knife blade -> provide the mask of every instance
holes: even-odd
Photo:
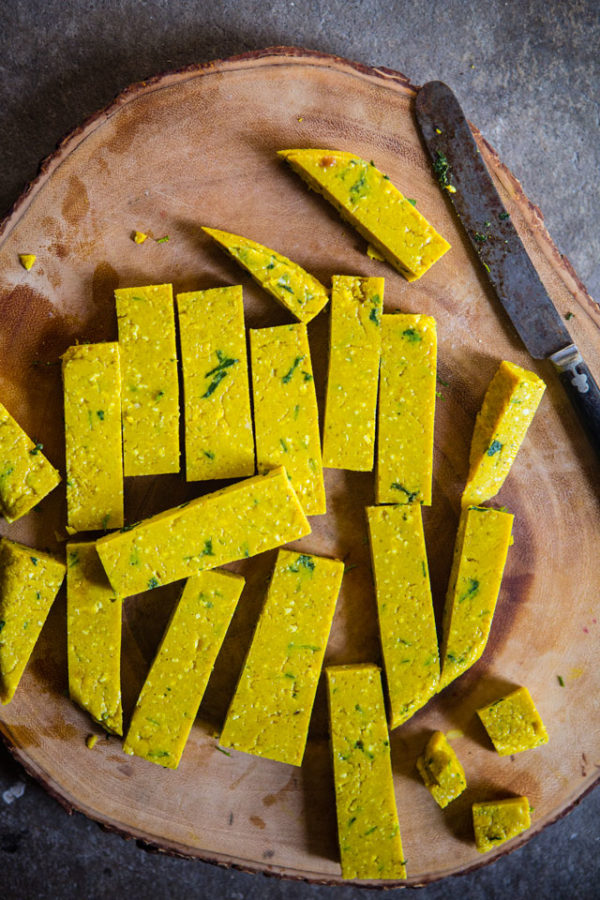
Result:
[[[440,185],[446,192],[499,300],[532,357],[551,361],[596,451],[600,456],[600,390],[559,314],[547,293],[503,204],[481,155],[457,98],[445,82],[433,81],[425,84],[418,92],[415,107],[417,121]]]

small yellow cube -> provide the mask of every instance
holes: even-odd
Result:
[[[32,268],[36,261],[36,255],[32,254],[19,254],[19,260],[22,266],[28,271]]]
[[[476,711],[499,755],[509,755],[536,747],[548,742],[548,734],[527,688],[521,687],[506,696]]]
[[[440,807],[444,808],[464,791],[467,785],[464,770],[455,752],[448,742],[446,737],[441,731],[437,731],[432,734],[422,754],[417,760],[417,767],[426,787]]]
[[[479,853],[484,853],[494,849],[521,833],[530,827],[530,806],[527,797],[522,796],[498,801],[481,802],[473,804],[472,810],[476,847]]]

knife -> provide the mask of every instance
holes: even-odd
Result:
[[[419,90],[416,99],[416,117],[439,183],[448,195],[499,299],[521,339],[533,358],[549,360],[557,371],[561,382],[596,452],[600,456],[600,390],[563,321],[547,293],[503,204],[481,155],[457,98],[445,83],[431,80]]]

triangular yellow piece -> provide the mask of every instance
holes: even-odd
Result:
[[[262,245],[241,236],[215,229],[203,227],[204,231],[220,244],[243,267],[247,270],[257,283],[300,321],[306,323],[319,313],[328,301],[328,291],[317,279],[286,257]]]

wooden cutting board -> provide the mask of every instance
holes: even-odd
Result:
[[[473,846],[470,802],[525,793],[534,809],[532,829],[508,847],[517,846],[571,808],[597,780],[600,763],[600,669],[595,651],[600,631],[598,466],[549,366],[529,359],[483,280],[475,259],[430,171],[413,118],[414,89],[403,75],[305,51],[280,48],[189,69],[134,86],[63,141],[3,224],[0,239],[0,398],[64,472],[59,356],[71,343],[115,339],[114,287],[172,281],[177,291],[243,282],[249,327],[283,323],[289,319],[200,230],[201,223],[239,232],[281,251],[327,282],[334,273],[386,276],[385,308],[431,314],[438,320],[440,396],[436,425],[434,500],[424,515],[436,609],[443,603],[473,423],[487,384],[503,357],[533,369],[548,382],[548,390],[509,479],[496,500],[516,514],[515,534],[488,649],[478,664],[392,735],[392,756],[399,813],[410,884],[421,884],[489,862],[499,854],[480,857]],[[67,698],[65,598],[58,599],[13,703],[0,710],[0,730],[16,758],[69,810],[76,809],[111,828],[170,852],[316,882],[340,882],[323,685],[318,692],[304,764],[297,768],[217,749],[216,740],[264,594],[274,552],[236,566],[248,582],[178,771],[170,771],[122,753],[118,738],[101,738],[93,750],[86,749],[85,736],[99,729]],[[278,160],[275,150],[290,147],[340,148],[374,160],[450,242],[453,249],[419,281],[410,285],[388,265],[367,258],[365,242]],[[308,551],[339,556],[348,566],[325,662],[380,660],[364,510],[374,500],[372,475],[328,470],[326,476],[329,513],[313,520],[313,534],[297,545]],[[477,142],[535,265],[561,313],[573,312],[572,332],[587,360],[598,360],[600,315],[571,268],[546,234],[541,215],[476,130]],[[551,735],[548,746],[506,759],[494,753],[473,711],[512,685],[528,685]],[[123,692],[127,719],[180,585],[127,600],[124,613]],[[469,788],[446,812],[438,809],[415,774],[415,761],[432,729],[448,731],[467,772]],[[127,481],[126,515],[128,522],[214,487],[167,476]],[[25,519],[1,531],[18,540],[64,552],[65,492],[59,488]],[[319,397],[324,393],[328,316],[324,312],[309,327]],[[137,245],[130,238],[135,228],[170,241]],[[18,263],[17,253],[37,253],[37,265],[27,274]]]

